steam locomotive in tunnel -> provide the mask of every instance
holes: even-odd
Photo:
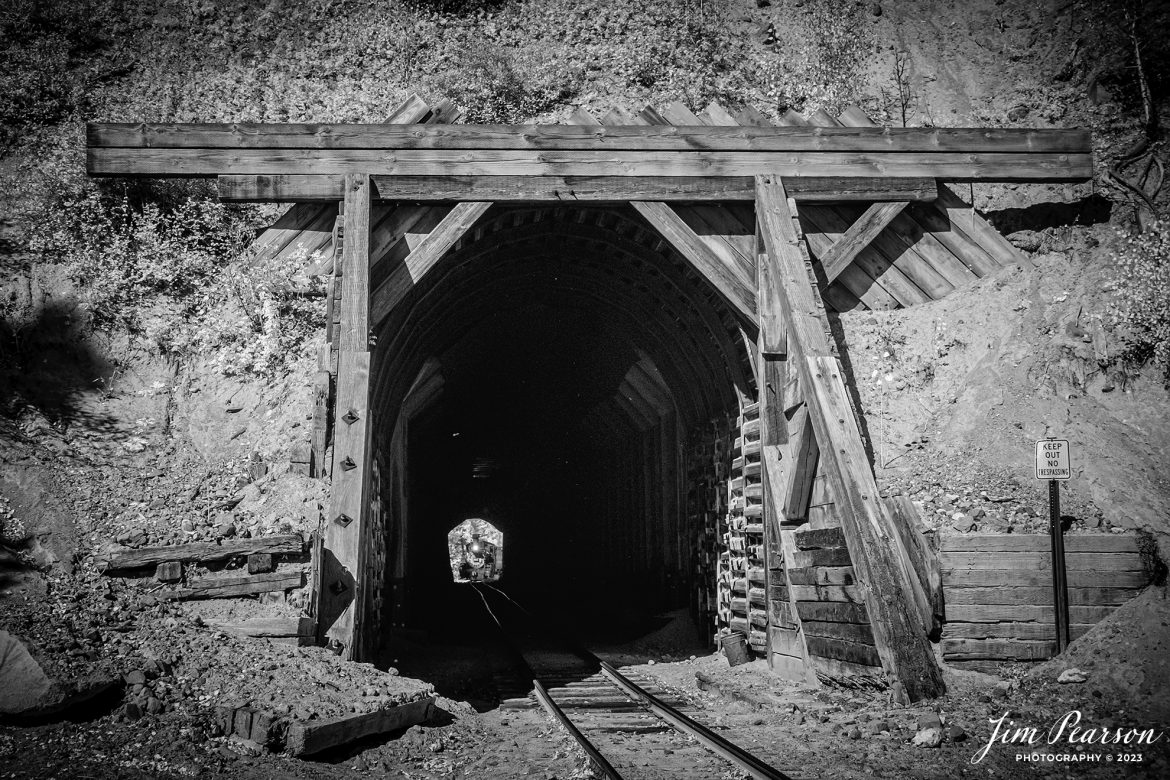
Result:
[[[496,544],[483,538],[478,534],[473,534],[471,538],[463,540],[461,561],[459,565],[459,580],[475,581],[494,581],[498,579],[502,569],[502,562],[499,548]]]

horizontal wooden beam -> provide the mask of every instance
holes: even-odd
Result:
[[[104,553],[98,558],[110,570],[123,570],[152,567],[170,561],[201,563],[226,560],[231,558],[261,553],[278,554],[300,554],[304,548],[304,542],[299,533],[273,536],[226,540],[221,543],[213,542],[197,542],[177,545],[137,548],[115,548]]]
[[[1095,171],[1090,151],[1050,153],[964,152],[816,151],[807,152],[546,150],[316,149],[122,148],[89,147],[86,170],[93,176],[186,176],[365,173],[386,176],[739,176],[770,175],[788,178],[839,176],[866,177],[929,177],[960,181],[1076,181],[1090,179]]]
[[[731,177],[523,176],[433,176],[373,176],[375,201],[452,202],[473,200],[505,202],[610,202],[651,201],[663,202],[754,201],[754,178],[750,176]],[[878,202],[933,201],[937,196],[937,184],[933,178],[829,177],[809,177],[790,180],[789,195],[801,202],[860,201]],[[342,177],[338,175],[219,175],[217,188],[221,200],[241,202],[333,202],[342,198]]]
[[[776,152],[811,151],[918,153],[923,152],[994,153],[1087,153],[1092,149],[1089,131],[1076,129],[803,127],[686,125],[515,125],[391,124],[123,124],[91,123],[86,126],[88,147],[156,149],[469,150],[716,151]]]

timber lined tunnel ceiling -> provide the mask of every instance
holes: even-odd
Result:
[[[691,433],[738,406],[737,384],[744,393],[746,353],[737,323],[705,281],[629,207],[495,207],[402,301],[379,326],[371,407],[385,422],[376,432],[382,449],[392,448],[395,409],[409,409],[408,479],[418,501],[407,513],[404,609],[399,621],[428,621],[426,605],[442,574],[432,538],[462,516],[483,516],[498,524],[509,537],[509,584],[544,598],[540,583],[557,576],[556,598],[592,595],[592,603],[602,603],[639,581],[646,609],[684,606],[690,553],[682,527],[683,470],[678,461]],[[423,410],[403,401],[422,373],[442,375],[442,389]],[[565,567],[563,557],[587,550],[594,569]]]
[[[547,307],[564,307],[604,312],[598,321],[614,339],[613,345],[627,345],[648,357],[621,387],[638,392],[664,382],[674,390],[679,413],[688,425],[701,424],[735,403],[734,386],[744,388],[746,352],[738,341],[735,321],[719,307],[712,290],[629,209],[561,207],[546,209],[500,209],[496,217],[487,216],[466,244],[454,249],[379,326],[378,353],[386,355],[373,390],[376,405],[391,404],[404,393],[424,359],[451,350],[458,341],[476,333],[477,325],[508,311],[523,310],[536,302]],[[570,348],[558,354],[527,354],[522,357],[532,368],[581,357]],[[535,315],[528,327],[546,328]]]

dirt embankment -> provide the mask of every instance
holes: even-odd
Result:
[[[946,531],[1044,532],[1047,525],[1047,484],[1034,478],[1034,441],[1050,436],[1071,441],[1073,478],[1062,487],[1062,513],[1075,519],[1073,530],[1147,529],[1164,538],[1170,531],[1170,479],[1163,465],[1170,461],[1170,396],[1156,378],[1128,374],[1120,366],[1109,322],[1111,272],[1107,255],[1117,239],[1110,227],[1066,233],[1062,243],[1032,256],[1035,268],[1009,268],[943,300],[901,311],[853,313],[840,317],[848,357],[883,488],[891,492],[903,491],[922,504],[931,526]]]

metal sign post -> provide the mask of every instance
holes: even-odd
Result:
[[[1068,597],[1063,527],[1061,523],[1059,481],[1071,479],[1071,465],[1069,441],[1050,438],[1037,442],[1036,453],[1036,479],[1047,479],[1049,483],[1049,496],[1052,576],[1053,582],[1055,623],[1058,652],[1063,652],[1070,642]]]

